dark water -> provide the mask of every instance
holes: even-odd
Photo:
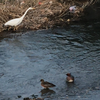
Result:
[[[32,95],[36,95],[37,97],[41,97],[46,99],[44,100],[99,100],[100,94],[100,22],[94,22],[96,23],[77,25],[71,25],[70,27],[64,28],[59,28],[46,30],[34,31],[27,32],[22,35],[18,36],[12,33],[10,38],[5,38],[0,40],[0,96],[1,100],[23,100],[23,98],[28,97],[32,98]],[[52,83],[56,85],[56,87],[52,88],[49,90],[45,90],[41,87],[40,83],[40,79],[43,79]],[[73,84],[67,84],[66,81],[66,73],[68,73],[70,72],[74,75],[75,79],[75,83]],[[22,33],[18,33],[16,34],[20,34]],[[20,97],[22,98],[17,98]]]

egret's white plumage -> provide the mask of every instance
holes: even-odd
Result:
[[[23,15],[22,17],[18,18],[17,18],[10,20],[3,25],[5,26],[16,26],[20,24],[27,13],[30,9],[34,9],[36,8],[29,7]]]

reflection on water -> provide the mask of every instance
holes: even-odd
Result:
[[[44,96],[47,95],[45,96],[53,94],[56,92],[48,88],[47,89],[43,89],[39,92],[41,92],[41,96]]]
[[[67,84],[67,88],[70,89],[71,88],[72,90],[75,85],[75,83],[72,83],[66,82]]]
[[[0,79],[4,74],[5,73],[0,73]]]
[[[45,30],[27,32],[24,34],[20,36],[13,37],[14,33],[11,38],[6,38],[1,40],[0,43],[0,98],[3,99],[7,100],[9,98],[15,98],[19,100],[16,96],[19,95],[23,98],[28,97],[33,94],[36,95],[41,96],[45,94],[45,95],[49,93],[53,95],[49,96],[54,100],[66,100],[66,94],[72,100],[76,100],[70,95],[73,95],[77,100],[79,95],[80,95],[84,98],[85,96],[89,98],[89,99],[86,100],[90,100],[89,93],[92,93],[94,89],[100,87],[100,35],[99,31],[100,25],[100,23],[93,23],[95,24],[79,25],[72,25],[69,27],[65,29],[66,28],[60,28]],[[57,88],[53,88],[53,90],[41,90],[40,79],[42,78],[55,84]],[[70,72],[74,75],[75,79],[75,83],[73,84],[66,84],[66,73],[70,73]],[[48,100],[52,100],[50,99],[48,98]],[[100,100],[98,99],[96,98],[96,100]],[[96,97],[98,97],[97,94]]]

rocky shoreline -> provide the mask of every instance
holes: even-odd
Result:
[[[99,19],[100,15],[99,11],[100,13],[100,2],[91,3],[91,4],[87,1],[86,0],[82,0],[81,2],[77,0],[68,2],[63,2],[63,0],[43,0],[38,3],[34,4],[35,10],[32,10],[28,12],[23,21],[18,27],[16,31],[30,30],[47,29],[56,26],[62,26],[66,25],[66,26],[70,24],[71,23],[75,22],[88,21]],[[0,9],[1,14],[0,19],[0,33],[5,32],[3,31],[13,31],[14,27],[11,27],[10,30],[7,29],[9,28],[3,27],[4,23],[11,19],[16,18],[22,16],[25,11],[28,7],[25,5],[21,6],[21,7],[14,5],[8,5],[6,6],[8,7],[4,8],[5,5],[1,3],[0,6],[1,6]],[[74,13],[70,13],[69,11],[69,7],[75,5],[76,5],[77,8],[75,12]]]

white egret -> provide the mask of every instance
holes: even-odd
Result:
[[[15,26],[15,27],[19,25],[22,21],[25,16],[29,10],[34,9],[36,8],[29,7],[25,12],[26,13],[22,14],[24,15],[19,18],[17,18],[10,20],[3,25],[5,26]]]

